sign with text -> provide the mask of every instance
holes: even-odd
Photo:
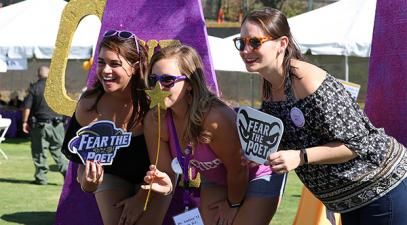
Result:
[[[277,151],[281,139],[283,134],[284,128],[282,121],[278,118],[265,113],[261,112],[250,107],[244,106],[245,107],[240,107],[237,116],[237,124],[242,150],[246,158],[257,163],[262,164],[266,161],[268,156],[272,153]]]
[[[118,149],[129,146],[131,141],[131,132],[125,132],[121,129],[116,127],[114,123],[110,121],[105,120],[101,120],[84,127],[77,131],[77,135],[69,141],[68,146],[69,151],[78,155],[80,158],[83,164],[85,164],[87,160],[98,161],[102,165],[111,165],[116,154]]]
[[[361,87],[360,85],[355,83],[349,82],[342,80],[338,79],[344,86],[346,90],[350,93],[352,98],[356,101]]]
[[[178,215],[173,217],[173,218],[175,225],[204,225],[199,211],[198,208],[193,208],[195,209],[190,210]]]

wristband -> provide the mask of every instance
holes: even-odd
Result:
[[[303,157],[304,163],[304,164],[308,164],[308,157],[307,152],[305,148],[301,148],[303,149],[300,149],[300,151]]]
[[[173,190],[172,184],[170,190],[166,193],[164,193],[164,196],[168,196],[168,195],[172,194]]]
[[[239,208],[242,204],[243,201],[238,203],[231,203],[229,199],[228,198],[226,199],[228,204],[230,208]]]

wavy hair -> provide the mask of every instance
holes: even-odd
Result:
[[[202,61],[196,50],[189,46],[185,45],[173,45],[163,48],[154,54],[151,59],[149,72],[150,74],[155,63],[162,59],[174,58],[177,62],[180,72],[188,77],[186,81],[190,83],[192,90],[187,94],[191,95],[191,99],[187,114],[187,122],[186,129],[183,135],[184,141],[190,141],[195,144],[199,142],[202,143],[209,143],[211,140],[211,134],[207,131],[203,130],[203,125],[207,112],[215,105],[226,105],[210,90],[206,84]]]
[[[139,39],[135,38],[124,39],[117,36],[112,36],[108,37],[104,37],[99,46],[99,50],[105,48],[115,52],[123,57],[134,69],[134,73],[129,83],[131,86],[131,91],[133,106],[133,112],[130,118],[129,125],[129,129],[134,128],[138,124],[142,122],[149,108],[149,99],[144,91],[145,87],[145,73],[147,70],[147,51],[146,49]],[[105,92],[103,87],[98,78],[91,88],[83,93],[82,97],[85,97],[97,95],[96,101],[94,103],[89,109],[89,111],[97,111],[97,105],[101,98]],[[135,40],[139,46],[138,51]]]
[[[292,75],[296,76],[292,71],[296,68],[290,65],[291,59],[297,59],[305,62],[305,57],[303,56],[292,35],[290,29],[286,16],[280,11],[276,9],[272,8],[262,8],[251,12],[242,20],[242,26],[247,20],[259,26],[266,34],[270,35],[273,39],[277,39],[285,35],[288,39],[288,44],[286,49],[284,53],[283,66],[283,73]],[[263,99],[269,99],[271,96],[272,84],[263,78],[263,85],[262,92]]]

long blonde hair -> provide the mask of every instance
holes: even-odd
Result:
[[[189,141],[195,144],[199,142],[204,143],[209,143],[211,139],[211,134],[207,131],[203,130],[203,125],[206,114],[214,105],[226,105],[207,87],[205,79],[202,61],[196,50],[189,46],[185,45],[173,45],[168,47],[163,48],[152,56],[149,71],[150,74],[155,63],[162,59],[174,58],[177,62],[180,72],[188,77],[187,81],[190,85],[192,89],[187,94],[190,98],[187,116],[187,122],[186,129],[183,135],[184,141]]]

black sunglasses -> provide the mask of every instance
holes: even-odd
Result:
[[[267,36],[265,37],[249,37],[241,38],[243,37],[234,38],[233,41],[235,46],[237,50],[241,51],[245,51],[244,50],[247,44],[253,49],[257,49],[265,42],[274,39],[271,37]]]
[[[167,88],[172,88],[176,82],[187,79],[187,76],[183,75],[178,76],[174,75],[165,74],[159,75],[156,74],[152,74],[148,76],[148,83],[149,87],[153,87],[156,85],[157,81],[164,87]]]

